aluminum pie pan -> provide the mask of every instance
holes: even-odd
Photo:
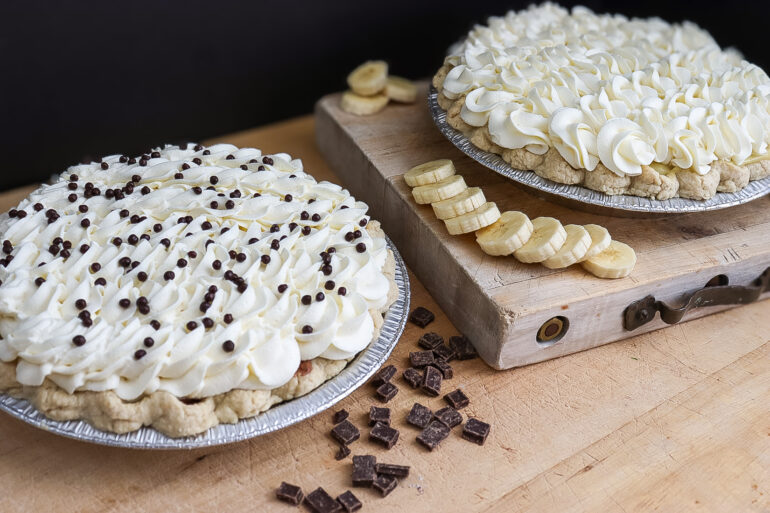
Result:
[[[123,435],[99,430],[84,421],[55,421],[46,417],[26,400],[14,398],[6,394],[0,394],[0,409],[17,418],[40,429],[69,438],[102,445],[135,449],[191,449],[216,446],[241,441],[279,430],[315,415],[331,407],[364,383],[382,366],[391,353],[403,332],[409,314],[410,296],[410,286],[406,265],[391,240],[386,237],[387,246],[393,253],[395,260],[395,280],[398,290],[398,298],[385,314],[379,337],[360,353],[337,375],[304,396],[281,403],[254,417],[241,420],[234,424],[220,424],[199,435],[179,438],[171,438],[147,426]]]
[[[493,171],[529,188],[534,189],[535,194],[584,210],[625,217],[650,217],[713,211],[741,205],[764,196],[770,192],[770,177],[749,182],[744,188],[734,193],[720,192],[710,199],[701,201],[683,198],[660,200],[627,195],[609,195],[578,185],[561,184],[541,177],[532,171],[515,169],[496,154],[482,150],[473,144],[463,133],[449,125],[446,118],[447,114],[438,104],[438,93],[435,87],[431,85],[428,96],[429,109],[434,122],[442,134],[461,151],[474,160]]]

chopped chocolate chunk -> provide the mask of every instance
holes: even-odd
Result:
[[[389,382],[383,384],[377,388],[376,393],[380,400],[385,403],[389,402],[392,399],[398,394],[398,388],[394,385]]]
[[[453,349],[445,345],[441,345],[433,349],[435,358],[448,362],[454,359],[456,355]]]
[[[382,368],[376,373],[371,382],[373,385],[378,386],[390,382],[391,378],[397,373],[395,365],[389,365]]]
[[[413,388],[418,388],[422,384],[423,380],[423,374],[419,371],[413,368],[408,368],[404,370],[403,375],[404,380]]]
[[[385,424],[378,422],[372,428],[369,435],[370,439],[375,441],[383,445],[388,449],[390,449],[397,443],[399,436],[399,431]]]
[[[353,464],[352,481],[353,486],[358,487],[370,487],[376,477],[376,457],[371,455],[360,455],[358,456],[353,456],[352,460]]]
[[[389,495],[396,487],[398,483],[397,479],[394,477],[386,475],[379,475],[374,481],[372,486],[376,489],[381,493],[382,497]]]
[[[369,416],[369,425],[372,426],[379,422],[380,422],[389,426],[391,422],[391,412],[390,408],[371,406]]]
[[[434,420],[417,436],[417,441],[432,451],[445,439],[449,436],[450,430],[447,426],[438,420]]]
[[[435,397],[440,394],[442,379],[442,375],[439,370],[434,367],[430,366],[425,368],[423,382],[421,386],[422,390],[428,394]]]
[[[462,415],[455,409],[450,406],[448,406],[438,410],[435,414],[435,418],[439,421],[445,425],[450,429],[462,423]]]
[[[305,497],[305,503],[316,513],[336,513],[342,511],[342,506],[326,492],[323,488],[319,487]]]
[[[425,406],[418,403],[415,403],[412,408],[406,419],[408,423],[421,428],[427,427],[433,417],[432,411]]]
[[[335,455],[335,460],[340,461],[345,458],[351,454],[351,452],[350,448],[346,445],[343,444],[339,446],[339,450],[338,451]]]
[[[472,359],[477,357],[477,352],[468,338],[464,336],[452,336],[449,340],[449,346],[455,351],[457,360],[465,360]]]
[[[413,323],[422,328],[425,328],[429,324],[435,319],[435,315],[430,311],[423,307],[417,307],[410,315],[409,320]]]
[[[335,426],[331,431],[332,436],[341,444],[348,445],[354,442],[360,438],[360,431],[348,420],[344,420]]]
[[[449,363],[442,359],[436,359],[432,365],[434,367],[438,369],[442,373],[443,379],[453,379],[453,369]]]
[[[474,418],[469,418],[463,428],[462,437],[464,439],[483,446],[490,431],[490,424],[478,420]]]
[[[444,339],[438,334],[434,332],[429,332],[422,335],[418,341],[418,345],[423,348],[427,350],[432,350],[437,347],[444,343]]]
[[[284,482],[282,482],[280,486],[276,491],[276,497],[280,500],[296,506],[300,504],[304,497],[300,487]]]
[[[410,362],[412,367],[419,368],[423,368],[434,363],[434,353],[430,350],[425,350],[427,351],[411,352],[409,354]]]
[[[451,405],[454,408],[458,410],[468,406],[469,402],[469,399],[460,388],[458,388],[444,396],[445,401]]]
[[[349,414],[347,410],[343,409],[342,409],[334,413],[333,420],[333,424],[338,424],[345,420],[349,417]]]
[[[409,466],[390,464],[378,463],[376,465],[376,470],[377,474],[383,475],[387,475],[395,477],[400,478],[408,477],[410,469]]]
[[[352,492],[348,490],[342,494],[337,497],[337,501],[340,503],[347,513],[352,513],[362,508],[362,504]]]

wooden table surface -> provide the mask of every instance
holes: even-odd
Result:
[[[459,427],[435,452],[429,453],[414,441],[417,432],[403,422],[407,411],[416,400],[436,410],[443,402],[411,390],[398,378],[400,392],[390,404],[402,438],[390,452],[366,440],[365,416],[374,400],[371,387],[366,384],[340,403],[363,432],[362,439],[352,445],[353,454],[375,453],[379,461],[412,465],[412,472],[386,499],[379,498],[372,489],[351,489],[364,503],[364,511],[610,512],[653,511],[769,512],[770,508],[770,313],[768,300],[591,350],[519,369],[497,372],[476,360],[455,363],[455,379],[444,383],[445,392],[461,385],[472,401],[465,412],[493,424],[486,446],[480,447],[459,438]],[[246,442],[204,450],[159,452],[106,448],[57,437],[0,413],[0,512],[30,511],[294,511],[274,498],[274,490],[282,480],[301,485],[307,493],[320,485],[335,496],[350,488],[351,460],[334,461],[335,444],[329,435],[332,412],[326,412],[290,428]],[[314,122],[310,116],[221,138],[236,145],[261,147],[266,152],[287,152],[304,160],[306,169],[320,179],[337,181],[314,147]],[[429,329],[449,337],[457,332],[416,278],[411,274],[412,306],[426,306],[438,314]],[[409,324],[390,361],[402,370],[422,330]],[[7,210],[32,189],[28,188],[0,194],[0,210]]]

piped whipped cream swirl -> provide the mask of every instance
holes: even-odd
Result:
[[[390,283],[384,272],[387,253],[384,237],[373,237],[366,228],[368,207],[337,185],[317,181],[303,171],[302,163],[285,154],[263,156],[259,150],[222,144],[206,147],[190,145],[165,147],[136,158],[114,155],[88,165],[72,166],[53,185],[44,185],[0,219],[3,252],[0,268],[0,361],[17,361],[17,382],[37,387],[47,378],[69,392],[113,390],[126,401],[160,390],[182,397],[206,397],[236,389],[273,389],[290,381],[302,361],[320,357],[338,360],[350,358],[369,344],[376,330],[369,310],[382,311],[386,305]]]
[[[734,50],[722,50],[708,33],[692,23],[670,24],[658,18],[630,19],[620,15],[598,15],[581,6],[570,11],[548,3],[489,19],[486,26],[476,26],[445,60],[452,67],[443,81],[442,92],[449,100],[464,97],[460,118],[472,127],[488,126],[492,142],[506,149],[523,148],[540,155],[553,146],[572,167],[593,170],[600,162],[618,175],[639,175],[642,166],[656,162],[706,174],[714,160],[721,159],[741,164],[750,156],[765,155],[770,137],[770,80],[763,70],[741,58]]]

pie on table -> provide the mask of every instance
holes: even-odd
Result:
[[[217,424],[254,416],[280,402],[305,394],[340,372],[348,361],[378,336],[384,313],[397,297],[394,257],[377,222],[368,218],[366,205],[335,184],[317,181],[303,171],[302,163],[285,154],[263,155],[260,151],[223,144],[207,147],[192,144],[165,147],[137,157],[109,156],[96,163],[71,167],[52,184],[42,186],[0,219],[0,239],[4,244],[0,262],[0,391],[25,398],[53,420],[83,419],[100,429],[121,433],[149,425],[172,437],[198,434]]]
[[[733,49],[721,49],[709,33],[692,23],[670,24],[658,18],[642,19],[595,13],[581,6],[568,11],[550,2],[489,19],[486,26],[476,26],[459,45],[454,47],[433,79],[440,106],[447,111],[447,123],[466,135],[481,150],[497,153],[514,168],[533,171],[543,178],[566,184],[578,184],[610,195],[625,194],[662,200],[677,197],[705,200],[720,192],[736,192],[752,181],[770,176],[770,79],[762,69],[746,61]]]

